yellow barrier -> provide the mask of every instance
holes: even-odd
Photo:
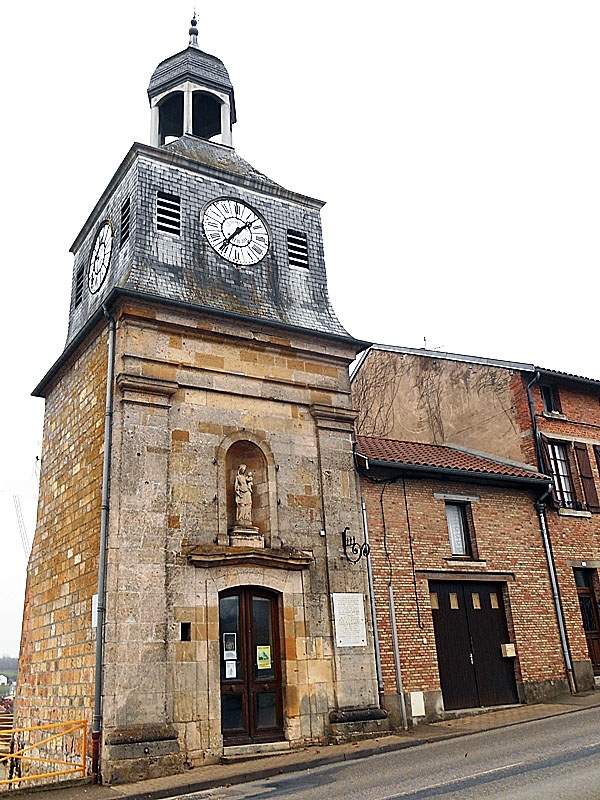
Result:
[[[18,784],[27,781],[39,780],[78,773],[85,777],[86,771],[87,731],[87,720],[78,720],[73,722],[57,723],[49,723],[43,725],[10,729],[10,753],[0,756],[0,765],[8,769],[8,778],[0,780],[0,786]],[[75,755],[81,755],[81,764],[56,758],[37,755],[32,751],[39,751],[52,742],[69,735],[76,736],[81,733],[81,751]],[[33,764],[44,764],[47,771],[31,773],[29,768]],[[37,731],[43,732],[41,740],[31,741]],[[29,774],[23,775],[25,765]],[[52,734],[53,729],[58,732]],[[30,741],[25,743],[27,737]]]

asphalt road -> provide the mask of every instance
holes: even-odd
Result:
[[[250,783],[180,796],[186,800],[374,800],[425,800],[429,798],[504,800],[600,800],[600,708],[594,708],[577,713],[521,724],[371,757]]]

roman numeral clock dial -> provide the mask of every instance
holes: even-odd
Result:
[[[99,290],[103,283],[109,268],[113,239],[113,225],[109,220],[105,220],[98,230],[93,244],[89,263],[88,274],[88,286],[91,293],[95,293]]]
[[[265,223],[252,208],[239,200],[230,198],[221,198],[210,203],[206,208],[203,215],[203,229],[209,243],[214,250],[225,259],[237,265],[248,266],[255,264],[264,258],[269,249],[269,236]]]

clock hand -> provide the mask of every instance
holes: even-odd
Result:
[[[229,244],[236,236],[247,228],[249,228],[252,223],[252,220],[250,220],[245,223],[237,228],[230,236],[225,239],[224,243]]]

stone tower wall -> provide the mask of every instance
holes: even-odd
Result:
[[[92,598],[97,591],[107,354],[107,333],[100,330],[47,391],[37,524],[28,569],[17,690],[16,724],[20,726],[85,718],[91,721],[94,693],[95,630],[92,626]]]
[[[218,593],[237,586],[264,586],[278,593],[286,738],[293,743],[321,741],[329,734],[329,711],[338,707],[374,705],[377,701],[372,636],[364,647],[339,651],[334,644],[330,604],[330,592],[368,592],[364,563],[353,566],[341,554],[341,530],[347,525],[358,537],[361,525],[352,450],[353,432],[347,369],[352,354],[345,343],[321,343],[320,352],[306,333],[287,334],[164,308],[127,305],[121,311],[118,324],[109,547],[108,551],[104,713],[105,741],[103,775],[113,783],[128,775],[130,751],[112,743],[123,735],[143,737],[152,728],[167,736],[173,726],[187,762],[198,764],[217,758],[221,752]],[[292,548],[310,553],[311,563],[299,571],[273,565],[193,565],[184,555],[193,548],[228,548],[228,505],[233,501],[227,453],[245,441],[263,452],[269,520],[265,557]],[[190,624],[191,641],[180,641],[181,622]]]

